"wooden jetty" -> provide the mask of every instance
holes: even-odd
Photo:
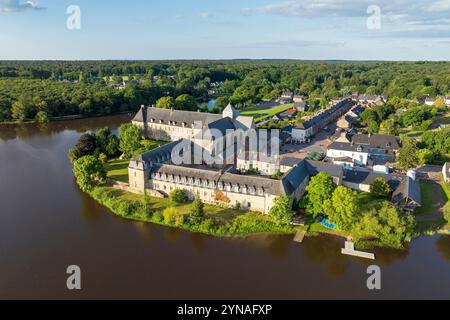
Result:
[[[355,250],[354,247],[354,243],[351,241],[346,241],[345,244],[345,248],[343,248],[341,252],[342,254],[347,255],[364,258],[366,259],[375,260],[375,255],[372,253],[364,252]]]
[[[301,230],[299,231],[298,231],[293,240],[295,242],[302,243],[306,234],[306,231]]]

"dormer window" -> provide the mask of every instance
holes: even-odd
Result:
[[[150,119],[151,123],[154,123],[156,121],[154,120],[156,119],[152,118]]]
[[[162,118],[161,120],[160,118],[159,123],[162,124],[163,122]]]

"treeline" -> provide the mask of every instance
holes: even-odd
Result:
[[[311,97],[320,97],[326,99],[351,93],[381,94],[390,98],[419,99],[426,95],[435,96],[448,94],[450,89],[450,62],[319,62],[264,60],[231,60],[229,61],[39,61],[0,61],[0,121],[35,119],[45,121],[46,117],[53,117],[71,115],[110,114],[120,111],[136,110],[140,104],[153,104],[163,97],[176,98],[183,95],[182,101],[174,106],[181,108],[192,108],[192,101],[205,101],[209,98],[208,91],[212,88],[216,89],[216,111],[220,111],[229,101],[241,109],[265,100],[272,100],[280,96],[283,91],[291,91]],[[114,89],[111,85],[126,80],[127,84],[123,90]]]

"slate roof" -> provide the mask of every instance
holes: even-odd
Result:
[[[303,161],[304,161],[303,159],[291,157],[284,157],[280,159],[280,165],[282,166],[293,167],[297,165]]]
[[[308,160],[304,160],[306,163],[306,167],[308,171],[311,175],[315,175],[319,173],[320,172],[324,172],[328,174],[333,177],[342,177],[344,173],[343,168],[342,166],[328,163],[324,162]]]
[[[302,129],[305,130],[318,124],[322,123],[327,122],[330,117],[341,108],[344,108],[354,104],[355,103],[351,100],[347,99],[336,104],[330,108],[318,114],[312,118],[301,123],[297,126],[298,129]]]
[[[399,150],[401,147],[400,138],[395,136],[389,135],[383,135],[377,134],[369,135],[357,134],[353,136],[352,141],[355,144],[363,144],[368,145],[372,148],[386,149]]]
[[[420,185],[414,180],[409,177],[406,177],[400,184],[393,194],[392,199],[394,203],[399,204],[403,199],[407,199],[411,200],[416,203],[416,204],[421,205],[421,192]]]
[[[147,107],[147,119],[148,123],[152,123],[152,118],[154,123],[160,123],[161,120],[163,125],[164,124],[168,125],[170,120],[171,125],[182,127],[184,122],[186,127],[190,127],[196,122],[200,121],[205,126],[213,122],[223,118],[221,114],[214,114],[199,112],[191,111],[187,111],[168,109],[163,109],[152,107]],[[143,117],[143,112],[142,107],[132,121],[140,122],[144,122]]]

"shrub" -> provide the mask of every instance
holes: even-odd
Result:
[[[203,220],[204,216],[204,205],[203,203],[199,198],[195,199],[191,205],[189,212],[190,217],[193,224],[197,224],[201,222]]]
[[[446,219],[447,223],[449,223],[450,225],[450,201],[448,202],[447,202],[443,209],[444,218]]]
[[[178,204],[186,203],[188,200],[188,198],[185,191],[180,189],[174,189],[170,194],[169,198],[171,202]]]
[[[159,223],[163,222],[164,218],[163,213],[160,211],[155,211],[152,216],[152,220],[158,223]]]
[[[170,225],[174,223],[177,215],[176,209],[172,207],[167,207],[163,212],[163,217],[164,223]]]

